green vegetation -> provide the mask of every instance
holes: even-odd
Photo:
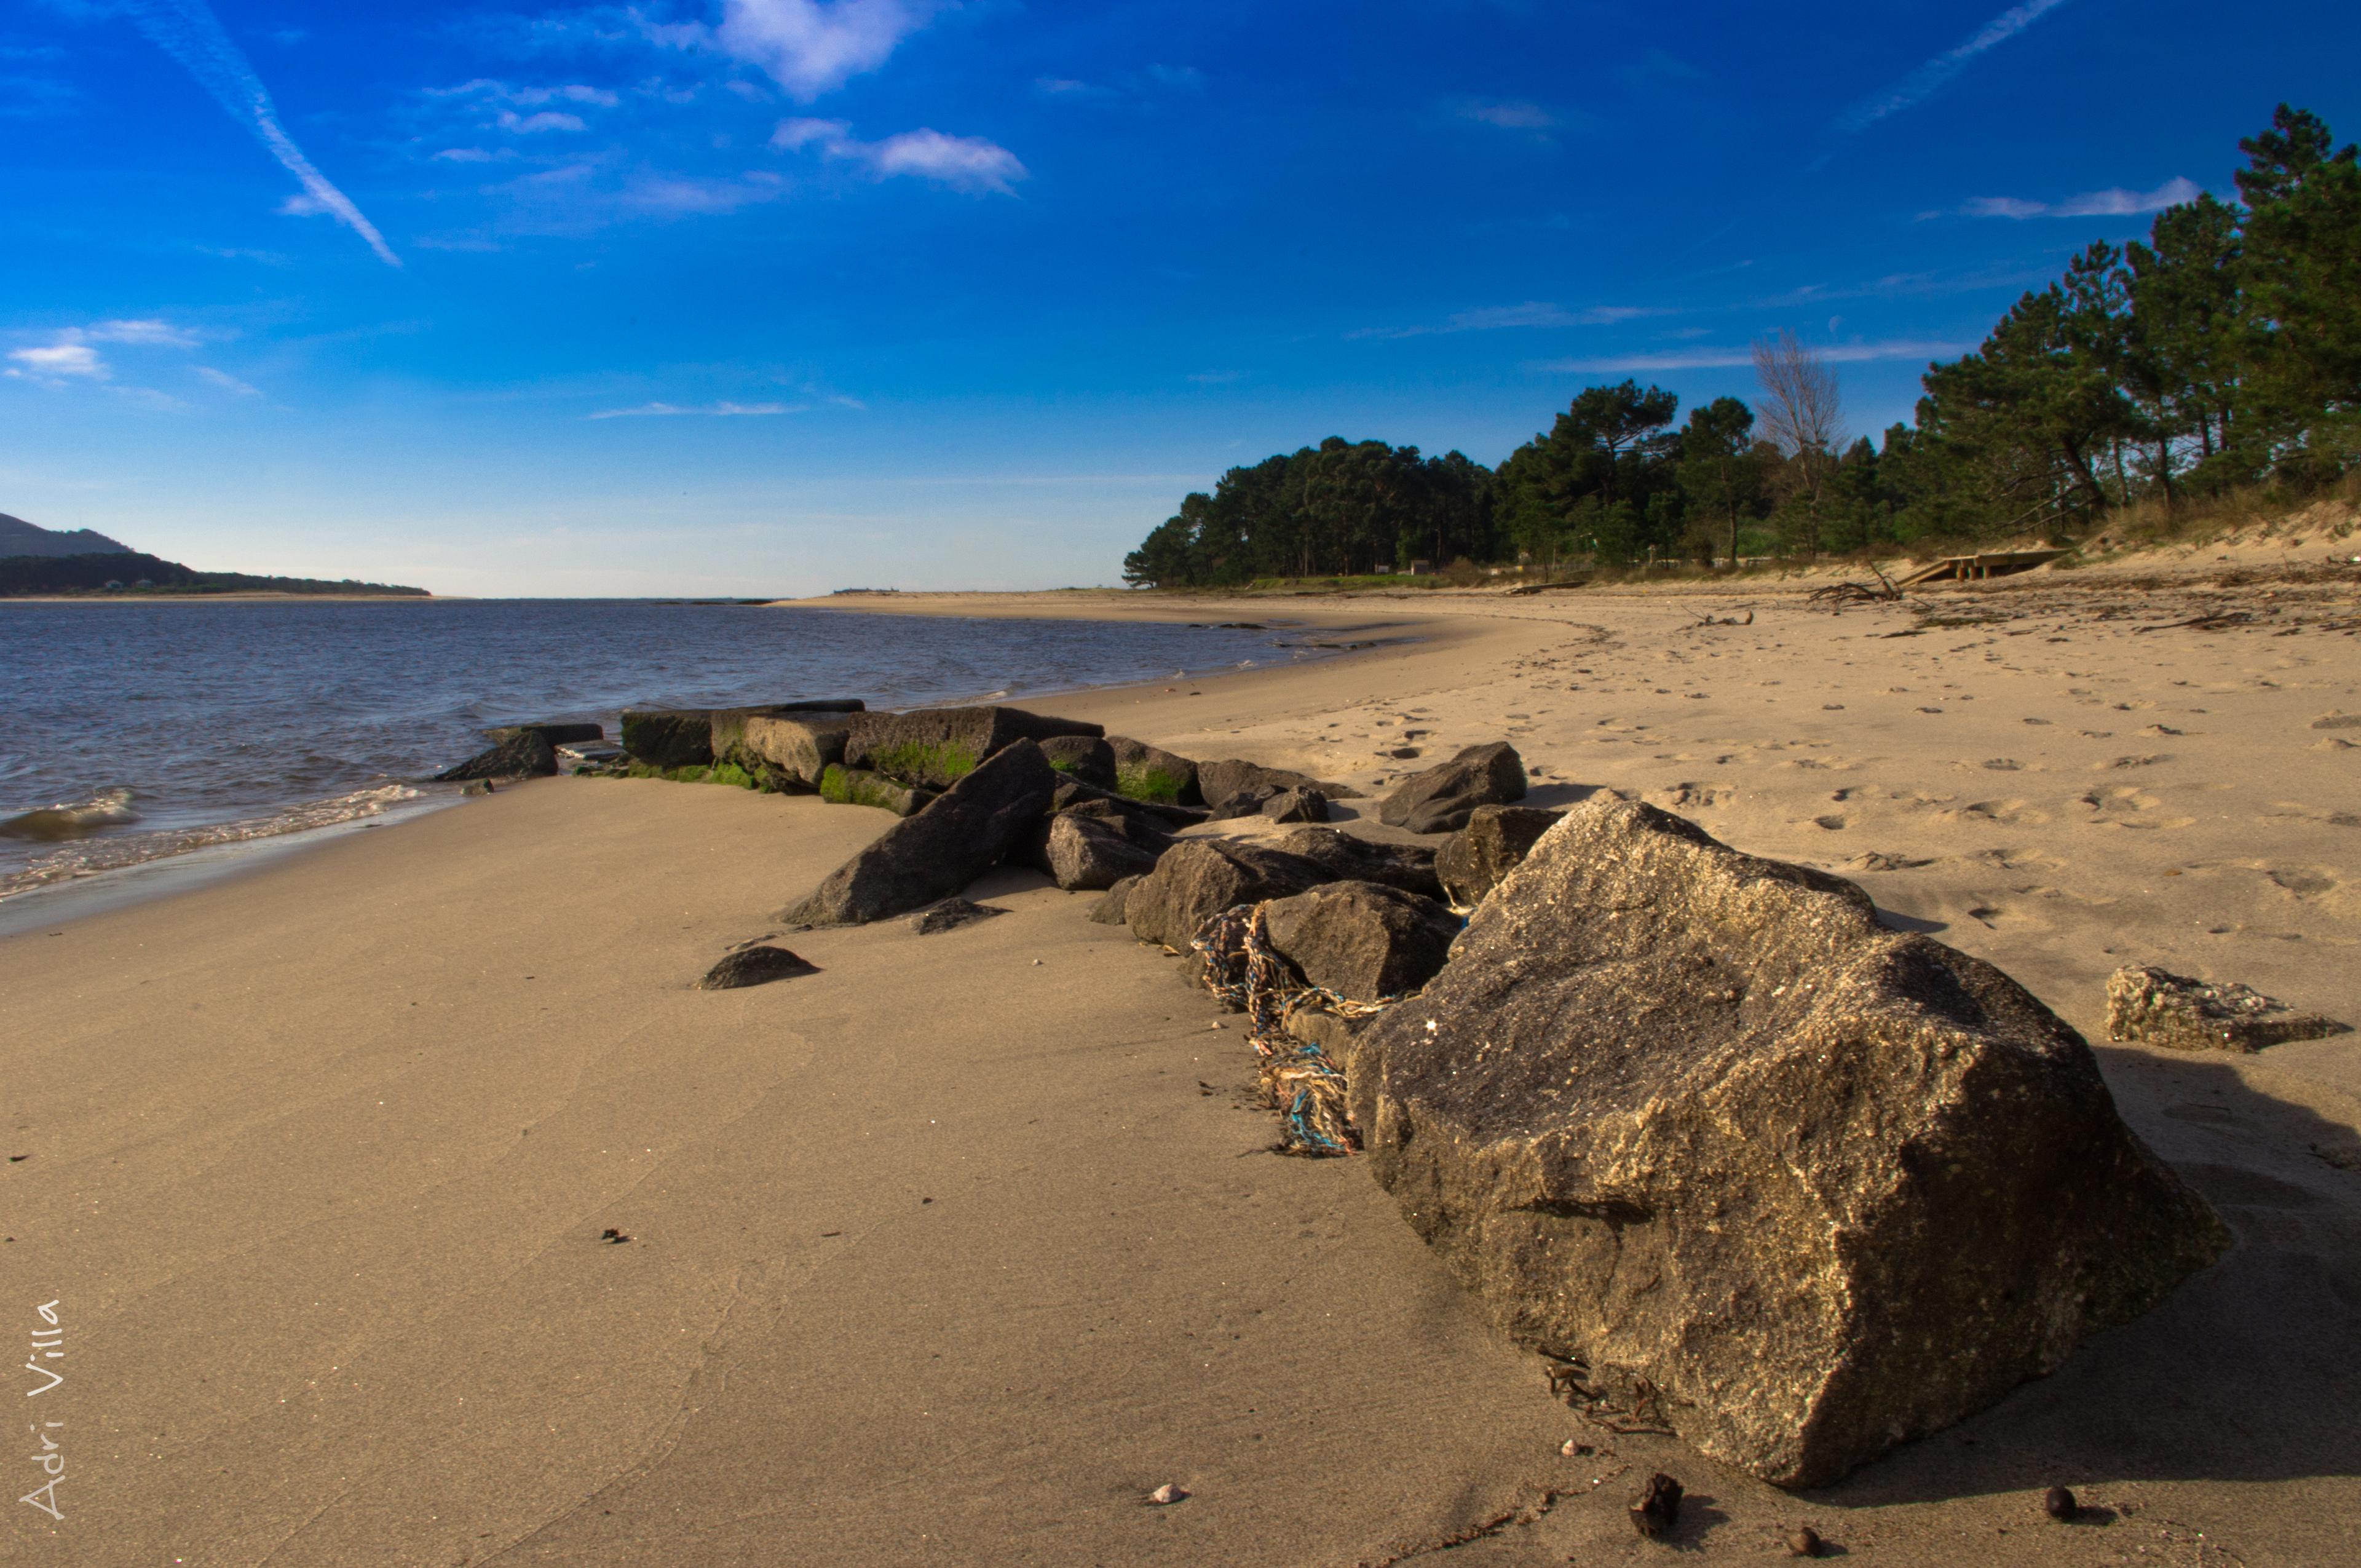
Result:
[[[1834,372],[1790,334],[1755,345],[1759,403],[1725,397],[1678,417],[1675,394],[1631,381],[1589,388],[1494,471],[1462,456],[1336,438],[1224,474],[1210,494],[1194,493],[1125,561],[1132,586],[1243,587],[1317,577],[1338,587],[1400,581],[1370,572],[1423,560],[1466,580],[1479,562],[1612,567],[1686,561],[1725,567],[1741,559],[1984,543],[2037,533],[2065,543],[2114,518],[2200,513],[2240,494],[2278,507],[2340,487],[2361,467],[2361,153],[2335,148],[2322,119],[2281,105],[2268,132],[2242,140],[2237,203],[2205,195],[2157,214],[2147,243],[2092,244],[2054,284],[2021,297],[1974,353],[1927,369],[1914,422],[1844,442]]]
[[[1185,782],[1181,776],[1163,769],[1145,767],[1119,767],[1117,771],[1117,793],[1126,797],[1150,803],[1178,804]]]
[[[972,747],[950,742],[909,742],[901,743],[873,753],[868,760],[874,771],[899,778],[941,785],[950,784],[973,771],[981,760]]]
[[[763,782],[734,762],[722,762],[709,769],[707,773],[707,782],[732,785],[752,791],[758,791],[763,788]]]
[[[899,811],[906,791],[865,770],[851,769],[831,763],[824,771],[818,789],[821,798],[830,804],[869,806],[893,811]]]
[[[101,596],[184,597],[259,592],[293,594],[428,597],[425,589],[346,580],[332,581],[200,571],[142,553],[109,552],[63,556],[13,556],[0,559],[0,597]]]

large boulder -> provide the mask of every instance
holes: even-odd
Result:
[[[784,919],[807,927],[863,924],[908,912],[953,894],[1001,859],[1030,830],[1047,808],[1059,778],[1035,743],[1020,740],[987,760],[918,813],[902,819],[828,877],[815,892],[785,912]]]
[[[1450,761],[1413,774],[1400,784],[1380,802],[1379,817],[1386,824],[1422,833],[1451,832],[1466,827],[1477,806],[1511,803],[1527,794],[1527,781],[1521,757],[1508,742],[1495,742],[1465,748]]]
[[[1272,947],[1297,968],[1308,982],[1352,1000],[1372,1002],[1409,992],[1428,982],[1444,967],[1462,923],[1436,902],[1378,883],[1356,881],[1329,883],[1266,905],[1263,914]]]
[[[559,771],[555,749],[548,739],[533,728],[523,728],[465,762],[433,776],[434,782],[468,782],[505,778],[554,775]]]
[[[1476,806],[1467,823],[1434,850],[1434,870],[1453,904],[1472,908],[1522,861],[1534,844],[1563,814],[1543,808],[1509,806]]]
[[[1175,841],[1169,836],[1125,818],[1102,818],[1077,813],[1060,813],[1049,819],[1043,853],[1045,868],[1060,888],[1073,891],[1108,890],[1124,878],[1147,874]]]
[[[1116,791],[1118,779],[1114,750],[1104,739],[1080,735],[1054,736],[1040,742],[1046,756],[1060,773],[1110,792]]]
[[[872,769],[912,784],[945,788],[1017,740],[1043,741],[1060,736],[1102,737],[1104,729],[1094,724],[1044,716],[1007,707],[978,706],[925,709],[901,714],[862,713],[851,720],[843,760],[850,766]]]
[[[1131,891],[1126,905],[1126,922],[1137,938],[1187,953],[1191,938],[1209,918],[1235,905],[1290,896],[1334,879],[1322,866],[1283,851],[1235,840],[1202,839],[1179,841]]]
[[[821,699],[728,708],[626,709],[621,715],[620,733],[623,750],[635,761],[658,769],[710,765],[740,739],[745,719],[754,716],[860,711],[864,706],[862,698]]]
[[[1269,841],[1273,847],[1317,863],[1336,879],[1378,883],[1429,898],[1441,899],[1444,891],[1437,877],[1437,852],[1433,847],[1379,842],[1362,839],[1331,827],[1304,825]]]
[[[2123,1124],[2083,1039],[1999,970],[1921,936],[1883,930],[1867,903],[1719,844],[1690,823],[1639,804],[1599,796],[1572,811],[1485,900],[1424,996],[1389,1010],[1356,1041],[1350,1100],[1374,1172],[1419,1230],[1518,1338],[1572,1363],[1579,1383],[1601,1406],[1658,1418],[1703,1452],[1783,1486],[1827,1484],[1891,1445],[1956,1421],[2058,1365],[2080,1339],[2143,1312],[2227,1245],[2221,1223]]]
[[[1289,770],[1270,768],[1240,760],[1233,759],[1197,763],[1197,784],[1204,801],[1218,804],[1239,795],[1263,791],[1262,799],[1282,791],[1300,788],[1316,788],[1331,800],[1360,797],[1361,792],[1343,784],[1321,781]]]
[[[1175,805],[1202,805],[1196,762],[1129,737],[1111,736],[1107,739],[1115,758],[1116,782],[1114,787],[1125,795],[1142,800]]]
[[[828,768],[841,763],[851,721],[850,715],[814,713],[788,716],[763,714],[747,717],[737,729],[737,740],[728,751],[717,751],[717,756],[767,777],[780,787],[817,791]]]

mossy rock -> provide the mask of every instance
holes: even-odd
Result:
[[[825,769],[818,790],[822,799],[829,804],[864,806],[887,810],[904,817],[913,815],[934,798],[934,792],[909,787],[876,773],[833,764]]]
[[[870,752],[868,759],[872,771],[900,779],[948,784],[972,773],[982,760],[974,747],[956,742],[906,741]]]
[[[1118,767],[1116,776],[1116,793],[1128,798],[1158,804],[1179,804],[1189,780],[1184,776],[1164,769],[1151,767],[1127,768]]]

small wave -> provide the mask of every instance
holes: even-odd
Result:
[[[0,899],[49,885],[214,846],[278,837],[379,815],[401,804],[421,798],[423,791],[405,784],[393,784],[360,790],[328,799],[301,805],[272,815],[207,826],[126,835],[71,845],[41,856],[18,872],[0,876]],[[95,798],[92,805],[107,802],[125,813],[112,821],[137,820],[128,809],[129,791],[115,791]],[[27,818],[20,817],[0,825],[2,831]]]
[[[64,803],[34,810],[0,821],[0,837],[41,841],[57,841],[88,837],[112,826],[138,821],[139,814],[131,807],[132,793],[127,787],[102,791],[82,802]]]

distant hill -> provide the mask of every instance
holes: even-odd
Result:
[[[242,593],[431,597],[423,588],[346,580],[335,581],[199,571],[148,554],[126,551],[109,540],[110,550],[68,555],[23,554],[0,558],[0,598],[66,596],[115,597],[183,597]]]
[[[102,554],[131,554],[128,546],[89,529],[60,532],[49,530],[6,514],[0,514],[0,557],[36,556],[54,557]]]

